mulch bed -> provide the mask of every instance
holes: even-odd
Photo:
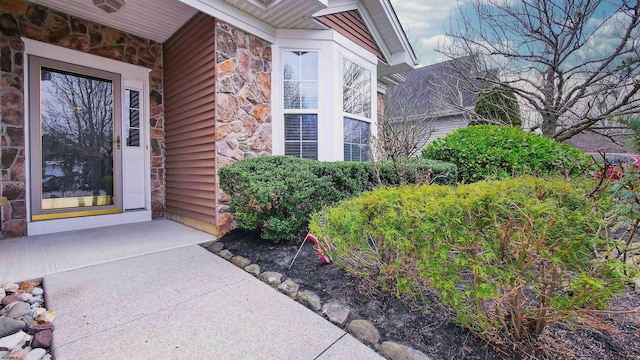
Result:
[[[290,269],[288,269],[302,242],[274,244],[260,239],[258,234],[241,230],[233,230],[220,240],[233,254],[245,257],[259,265],[262,271],[274,271],[283,274],[283,280],[291,279],[300,286],[300,290],[310,290],[316,293],[324,303],[335,301],[348,305],[351,312],[345,324],[354,319],[364,319],[372,322],[380,332],[382,341],[395,341],[419,350],[434,359],[517,359],[530,358],[531,350],[525,355],[510,348],[499,349],[489,345],[453,323],[451,313],[434,295],[426,294],[420,304],[408,304],[388,295],[377,293],[362,294],[357,288],[357,281],[335,264],[322,264],[311,241],[306,242]],[[535,352],[536,358],[595,359],[640,359],[640,313],[618,316],[606,315],[596,319],[585,319],[581,326],[571,328],[563,323],[549,326],[545,335],[547,343],[552,343],[560,352]],[[640,307],[640,294],[630,288],[625,295],[618,296],[612,301],[611,310],[626,310]]]

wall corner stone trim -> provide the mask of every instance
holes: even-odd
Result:
[[[217,168],[247,158],[272,155],[271,83],[271,46],[268,42],[234,27],[220,20],[216,20],[216,148]],[[235,228],[235,224],[229,210],[229,196],[223,193],[217,183],[218,211],[218,237]]]

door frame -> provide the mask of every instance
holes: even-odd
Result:
[[[42,168],[42,111],[42,93],[36,94],[31,93],[26,94],[25,99],[28,97],[30,116],[28,120],[30,136],[30,159],[29,166],[33,176],[29,179],[31,192],[30,206],[31,210],[31,219],[34,221],[106,214],[123,212],[122,185],[122,148],[120,138],[122,131],[122,110],[121,91],[122,87],[120,75],[96,69],[44,58],[29,54],[29,89],[42,88],[41,69],[45,67],[82,76],[88,76],[111,81],[112,85],[113,108],[111,133],[112,131],[112,192],[113,204],[108,205],[52,209],[42,209],[42,174],[36,177],[37,169]]]
[[[151,69],[122,62],[34,40],[22,37],[25,46],[24,85],[25,153],[26,164],[25,169],[26,181],[27,231],[28,235],[32,235],[112,225],[151,220],[151,196],[149,136],[149,74]],[[120,86],[122,92],[125,79],[132,80],[140,83],[143,87],[142,101],[144,102],[141,117],[144,136],[142,140],[145,153],[145,174],[144,185],[146,196],[144,208],[134,211],[125,211],[113,214],[86,216],[65,218],[34,221],[31,207],[32,199],[30,164],[35,160],[31,155],[31,141],[30,124],[29,77],[29,55],[62,62],[87,68],[91,68],[117,74],[121,77]],[[121,117],[113,121],[121,121]],[[118,135],[122,136],[121,131]]]

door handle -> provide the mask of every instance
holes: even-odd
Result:
[[[116,136],[116,149],[119,150],[120,150],[121,144],[120,136],[118,136],[120,135]]]

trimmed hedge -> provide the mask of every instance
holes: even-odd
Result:
[[[231,196],[231,211],[238,226],[244,229],[261,231],[261,238],[277,242],[293,238],[299,235],[308,221],[309,215],[325,206],[357,195],[378,185],[373,163],[359,162],[322,162],[286,156],[270,156],[246,159],[223,167],[219,170],[220,184],[223,191]],[[457,172],[455,165],[431,160],[418,159],[410,165],[413,170],[412,181],[419,181],[429,176],[435,183],[448,185],[456,182]],[[397,178],[388,164],[375,164],[380,170],[380,178],[382,185],[397,185]]]
[[[593,164],[589,156],[570,145],[512,127],[491,125],[480,125],[459,129],[431,143],[422,150],[422,157],[446,161],[456,164],[458,168],[458,181],[469,183],[487,179],[504,179],[509,177],[525,175],[544,176],[561,175],[566,176],[580,174],[591,169]]]
[[[323,209],[324,222],[312,215],[310,230],[328,244],[335,262],[361,281],[361,289],[383,290],[401,298],[419,298],[426,286],[436,291],[444,303],[454,309],[459,323],[488,340],[499,342],[506,338],[517,341],[540,334],[546,324],[592,308],[603,308],[610,297],[624,288],[620,262],[596,255],[598,249],[601,255],[614,248],[613,242],[601,239],[597,234],[603,223],[603,213],[612,205],[610,198],[595,202],[585,196],[594,185],[590,180],[570,182],[562,178],[539,178],[527,177],[496,181],[484,181],[452,188],[438,185],[397,187],[374,190],[330,208]]]

